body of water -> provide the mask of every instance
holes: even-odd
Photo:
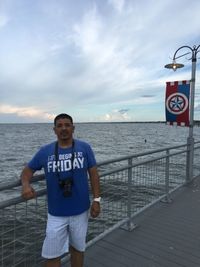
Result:
[[[189,132],[189,129],[185,127],[176,127],[167,125],[163,123],[79,123],[75,125],[75,130],[74,137],[90,143],[94,151],[98,162],[114,158],[128,155],[169,146],[172,146],[186,143]],[[36,151],[43,145],[54,141],[56,137],[53,130],[53,124],[0,124],[0,182],[13,181],[19,178],[20,174],[25,163],[29,161]],[[200,140],[200,127],[194,127],[194,134],[195,140]]]

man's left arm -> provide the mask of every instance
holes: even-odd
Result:
[[[95,201],[95,198],[99,198],[100,196],[100,183],[98,171],[96,166],[93,167],[88,169],[88,171],[90,179],[91,187],[93,196],[93,200],[91,206],[90,213],[93,218],[99,217],[98,216],[100,212],[100,201]]]

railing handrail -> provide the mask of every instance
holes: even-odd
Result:
[[[157,153],[175,149],[180,148],[187,146],[187,144],[181,144],[183,145],[171,146],[159,149],[146,151],[147,152],[137,153],[109,160],[102,161],[98,163],[97,164],[98,167],[102,165],[107,165],[109,164],[127,160],[131,158],[135,158],[144,156]],[[21,185],[21,180],[19,179],[13,182],[5,182],[0,184],[0,191],[1,191],[13,188]],[[44,174],[39,174],[41,175],[36,175],[32,178],[31,183],[33,183],[44,180],[45,179]],[[197,141],[193,144],[197,144],[200,143],[200,141]],[[198,148],[200,147],[195,147]],[[183,152],[182,150],[181,153]],[[170,155],[172,155],[171,153]]]
[[[189,143],[182,145],[167,147],[126,156],[98,163],[101,180],[102,196],[104,200],[101,207],[104,211],[98,220],[89,220],[88,245],[91,245],[105,235],[122,225],[124,229],[131,230],[135,227],[133,219],[138,214],[140,214],[162,199],[166,203],[171,203],[171,193],[180,187],[191,182],[200,172],[199,168],[200,150],[195,150],[200,148],[200,141],[195,143],[195,147]],[[4,190],[6,198],[1,200],[0,205],[0,211],[2,215],[2,221],[0,261],[4,267],[12,265],[16,267],[24,263],[28,266],[37,266],[42,263],[41,252],[42,240],[45,235],[45,230],[47,210],[47,191],[43,173],[39,173],[34,176],[31,182],[35,183],[34,187],[36,191],[36,198],[30,200],[26,200],[20,196],[20,190],[21,180],[0,184],[0,190]],[[188,176],[189,153],[191,149],[195,149],[193,166],[195,176]],[[10,199],[7,199],[6,194],[11,191]],[[32,231],[35,235],[35,239],[32,238]],[[66,261],[66,256],[61,261]]]
[[[7,190],[12,188],[17,187],[21,185],[21,179],[19,179],[13,182],[4,182],[0,184],[0,191]],[[34,183],[39,181],[44,180],[44,174],[40,174],[33,176],[33,178],[31,179],[31,183]]]
[[[151,150],[144,152],[127,155],[122,157],[114,158],[110,160],[101,161],[97,163],[97,166],[107,165],[109,164],[127,160],[131,158],[135,158],[157,153],[166,151],[167,150],[171,150],[181,148],[187,146],[187,144],[181,144],[183,145],[171,146],[167,147],[153,150]],[[21,185],[21,180],[19,179],[13,182],[4,182],[0,184],[0,191],[1,191],[13,188]],[[36,175],[32,178],[31,183],[34,183],[39,181],[44,180],[44,174],[39,174],[41,175]],[[200,143],[200,141],[198,141],[194,144]]]
[[[1,209],[14,205],[27,201],[28,200],[26,200],[20,196],[18,196],[1,202],[0,203],[0,209]],[[39,190],[36,192],[36,197],[38,197],[42,196],[46,194],[46,188]]]
[[[135,153],[130,155],[120,157],[113,159],[102,161],[98,163],[98,166],[105,165],[120,161],[126,160],[130,158],[135,158],[145,156],[151,154],[153,154],[166,151],[167,150],[171,150],[187,146],[186,142],[185,144],[175,146],[171,146],[163,148],[151,150],[139,153]],[[193,144],[200,143],[200,141],[198,141]]]
[[[111,170],[100,173],[100,177],[103,177],[117,172],[132,168],[149,163],[168,157],[170,157],[187,152],[187,149],[183,150],[165,155],[160,156],[134,163],[127,165],[129,164],[116,168],[114,168]],[[19,196],[3,201],[0,203],[0,209],[26,201],[26,200],[21,197],[22,196]],[[32,180],[32,182],[36,182],[42,180],[44,180],[44,174],[39,174],[41,175],[34,176]],[[46,193],[46,189],[36,190],[37,197],[40,196],[44,195]],[[12,183],[15,184],[21,185],[21,183],[19,180],[18,183]],[[164,151],[169,149],[169,148],[167,149],[162,150]],[[8,187],[4,186],[4,188],[6,187],[8,190]],[[179,147],[181,146],[176,146],[176,148]],[[0,189],[1,190],[2,190],[1,186]],[[129,157],[126,158],[129,159]],[[10,185],[11,187],[11,182]]]
[[[98,163],[97,164],[98,167],[102,165],[107,165],[109,164],[127,160],[131,158],[135,158],[157,153],[167,151],[165,150],[170,150],[179,148],[187,146],[187,144],[181,144],[183,145],[174,146],[153,150],[148,151],[140,153],[137,153],[121,157],[108,160],[102,161]],[[21,185],[21,180],[19,179],[13,182],[4,182],[0,184],[0,191],[1,191],[13,188]],[[44,180],[44,174],[39,174],[41,175],[36,175],[32,178],[31,183],[34,183],[39,181]],[[195,142],[195,144],[198,143],[200,143],[200,140],[199,142]]]

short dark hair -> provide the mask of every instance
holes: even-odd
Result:
[[[54,126],[56,126],[56,124],[57,120],[67,118],[65,119],[69,119],[73,125],[73,120],[71,116],[67,114],[63,113],[59,114],[54,118]]]

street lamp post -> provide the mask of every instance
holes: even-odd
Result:
[[[189,135],[187,141],[188,147],[188,151],[186,176],[187,182],[190,182],[193,177],[193,167],[194,147],[193,129],[194,123],[194,109],[195,89],[196,69],[197,55],[200,50],[200,45],[191,47],[186,45],[179,48],[178,48],[174,54],[173,58],[173,62],[170,64],[165,65],[165,68],[172,69],[173,69],[175,72],[177,68],[181,68],[185,66],[184,65],[176,62],[177,59],[186,55],[191,54],[192,54],[191,61],[192,59],[192,67],[190,87],[190,103],[189,124]],[[186,53],[179,56],[177,56],[178,52],[183,49],[187,49],[191,51]]]

